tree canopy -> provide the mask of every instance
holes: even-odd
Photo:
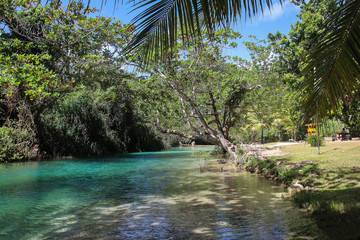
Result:
[[[17,1],[7,0],[0,3],[0,85],[1,129],[0,144],[1,152],[0,161],[23,159],[31,159],[43,156],[95,154],[102,154],[142,150],[144,146],[149,149],[161,149],[155,135],[141,121],[132,110],[131,98],[125,81],[136,77],[122,69],[124,60],[120,53],[131,37],[127,26],[113,19],[104,17],[91,17],[88,13],[97,11],[78,2],[73,2],[67,7],[56,1],[44,6],[37,1]],[[146,143],[150,138],[153,143],[153,147]],[[135,133],[143,130],[143,136]]]
[[[358,80],[360,71],[359,58],[359,46],[360,6],[359,1],[354,0],[346,1],[340,0],[336,1],[329,1],[325,4],[321,1],[310,1],[306,3],[302,1],[294,1],[295,4],[306,6],[313,6],[318,9],[315,14],[303,15],[303,21],[310,21],[309,17],[313,17],[312,28],[308,33],[312,31],[317,37],[306,34],[306,38],[313,40],[304,48],[311,53],[304,60],[306,65],[298,69],[305,77],[301,85],[306,94],[303,103],[306,118],[313,116],[325,119],[329,111],[338,109],[340,104],[339,99],[344,103],[347,96],[352,96],[355,90],[359,88]],[[149,56],[152,51],[160,52],[162,57],[175,46],[179,28],[184,42],[191,37],[200,36],[201,29],[205,28],[210,35],[220,26],[228,26],[243,18],[252,17],[264,10],[264,6],[271,7],[272,1],[219,1],[211,2],[205,1],[195,2],[162,0],[164,1],[143,1],[136,4],[136,9],[146,9],[133,19],[133,24],[136,25],[137,33],[128,46],[127,50],[133,50],[142,46],[147,52],[144,56]],[[328,16],[322,14],[319,6],[330,6],[332,11],[327,11]],[[324,18],[316,18],[318,16]]]

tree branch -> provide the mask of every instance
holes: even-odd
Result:
[[[197,132],[195,133],[199,133],[198,129],[194,127],[191,123],[187,113],[186,110],[186,108],[184,100],[181,97],[180,101],[181,99],[182,110],[185,121],[192,131]]]
[[[223,133],[224,133],[223,131],[219,117],[219,116],[216,106],[214,97],[212,91],[209,90],[208,92],[211,99],[211,104],[213,109],[213,113],[215,118],[215,121],[219,131]]]

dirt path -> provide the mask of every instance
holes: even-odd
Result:
[[[300,144],[296,142],[281,142],[271,146],[257,145],[250,145],[249,148],[249,154],[252,155],[257,155],[257,157],[267,158],[274,157],[280,157],[289,154],[289,152],[282,151],[279,149],[283,146],[298,144]]]
[[[277,144],[269,147],[275,148],[273,147],[278,147],[290,145],[301,144],[298,142],[280,142]]]

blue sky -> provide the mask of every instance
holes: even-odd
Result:
[[[248,20],[247,22],[233,27],[233,29],[241,33],[244,37],[236,41],[239,43],[237,48],[227,52],[228,55],[237,56],[248,59],[249,55],[242,42],[249,40],[248,36],[251,35],[255,36],[259,39],[265,39],[269,33],[276,33],[277,31],[286,34],[290,31],[291,25],[295,23],[298,20],[296,16],[300,13],[300,8],[286,1],[282,6],[278,3],[275,2],[271,11],[265,11],[263,15],[260,15],[251,21]],[[102,8],[101,16],[114,17],[120,19],[124,23],[129,23],[136,13],[129,13],[132,9],[130,4],[119,4],[117,8],[114,12],[114,0],[107,0],[107,3]],[[101,8],[101,0],[92,0],[90,5],[99,9]]]

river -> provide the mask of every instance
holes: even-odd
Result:
[[[0,166],[0,239],[284,239],[306,237],[313,237],[318,231],[314,222],[307,216],[299,211],[289,199],[280,198],[284,188],[244,171],[236,171],[221,172],[218,163],[212,163],[213,171],[201,172],[192,152],[203,148],[176,148],[167,151],[148,153],[138,153],[121,155],[117,157],[86,159],[63,159],[50,161],[9,164]]]

